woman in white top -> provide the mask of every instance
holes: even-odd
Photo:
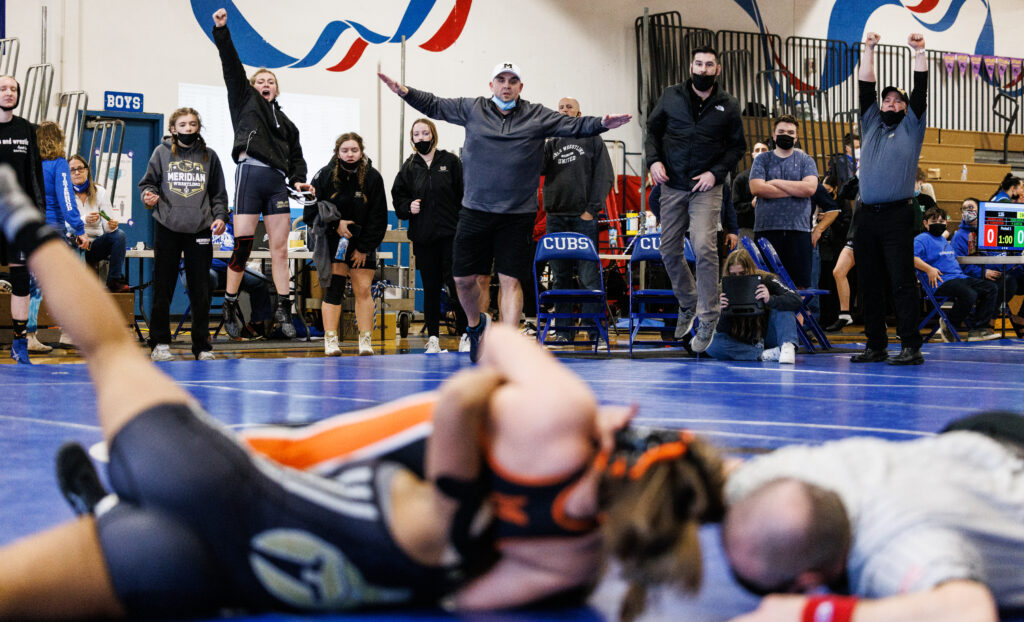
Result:
[[[85,252],[85,259],[91,266],[102,260],[109,260],[108,276],[106,281],[107,287],[111,292],[122,292],[129,291],[129,286],[125,283],[123,275],[126,247],[126,235],[119,227],[118,221],[111,217],[112,207],[107,190],[93,182],[89,165],[83,157],[74,154],[69,161],[69,169],[80,216],[85,226],[85,233],[89,240],[89,245]]]

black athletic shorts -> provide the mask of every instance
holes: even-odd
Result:
[[[530,267],[533,258],[531,251],[533,228],[536,217],[536,212],[521,214],[498,214],[463,208],[460,213],[453,245],[453,276],[458,277],[491,274],[492,264],[497,273],[525,280],[532,279]]]
[[[352,268],[352,254],[355,249],[352,242],[354,238],[349,238],[349,245],[344,260],[340,260],[336,259],[337,250],[341,237],[334,228],[326,230],[326,237],[330,251],[331,263],[343,263]],[[373,251],[369,252],[361,269],[367,269],[376,270],[377,262],[376,248]]]
[[[447,569],[424,566],[410,559],[394,542],[389,531],[390,483],[400,466],[380,461],[349,464],[326,477],[284,468],[254,455],[236,441],[232,434],[195,406],[166,403],[143,412],[126,424],[111,442],[108,474],[119,503],[97,517],[100,541],[115,592],[131,616],[172,616],[213,612],[223,608],[316,610],[342,610],[365,606],[383,606],[437,599],[450,587],[452,576]]]
[[[289,195],[285,176],[279,170],[244,160],[237,165],[235,177],[235,214],[290,214]]]

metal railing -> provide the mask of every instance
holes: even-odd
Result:
[[[88,94],[84,91],[73,91],[58,94],[58,99],[56,115],[56,121],[64,133],[65,137],[65,151],[68,158],[77,153],[81,143],[81,138],[84,128],[85,112],[88,107]]]
[[[85,122],[87,127],[92,130],[92,139],[87,155],[90,168],[93,172],[93,179],[102,185],[108,185],[109,196],[114,197],[119,176],[125,129],[125,122],[120,119],[94,118]]]
[[[19,106],[17,114],[32,123],[40,123],[44,118],[48,110],[54,77],[54,70],[53,65],[46,63],[29,66],[23,83]]]
[[[2,38],[0,41],[0,75],[14,76],[17,70],[18,58],[20,51],[20,42],[18,38]]]

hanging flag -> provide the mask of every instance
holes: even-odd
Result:
[[[1022,59],[1016,58],[1010,58],[1011,84],[1017,82],[1020,76],[1022,68]]]
[[[999,84],[996,73],[996,69],[998,64],[998,58],[994,56],[986,56],[983,58],[988,80],[994,84]]]
[[[943,53],[943,61],[948,76],[952,75],[954,68],[956,64],[956,53]]]
[[[957,60],[959,67],[959,71],[962,78],[965,75],[970,62],[970,56],[966,54],[957,54]]]
[[[1010,59],[1006,57],[1000,57],[998,60],[998,66],[999,80],[1000,84],[1004,84],[1006,79],[1006,74],[1010,64]]]
[[[983,58],[982,55],[970,55],[971,66],[972,70],[973,76],[976,79],[980,78],[981,74],[981,67]]]

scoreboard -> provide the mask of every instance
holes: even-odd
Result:
[[[1005,202],[982,202],[979,208],[979,237],[978,248],[982,250],[996,250],[1019,251],[1024,250],[1024,204],[1020,204]]]

